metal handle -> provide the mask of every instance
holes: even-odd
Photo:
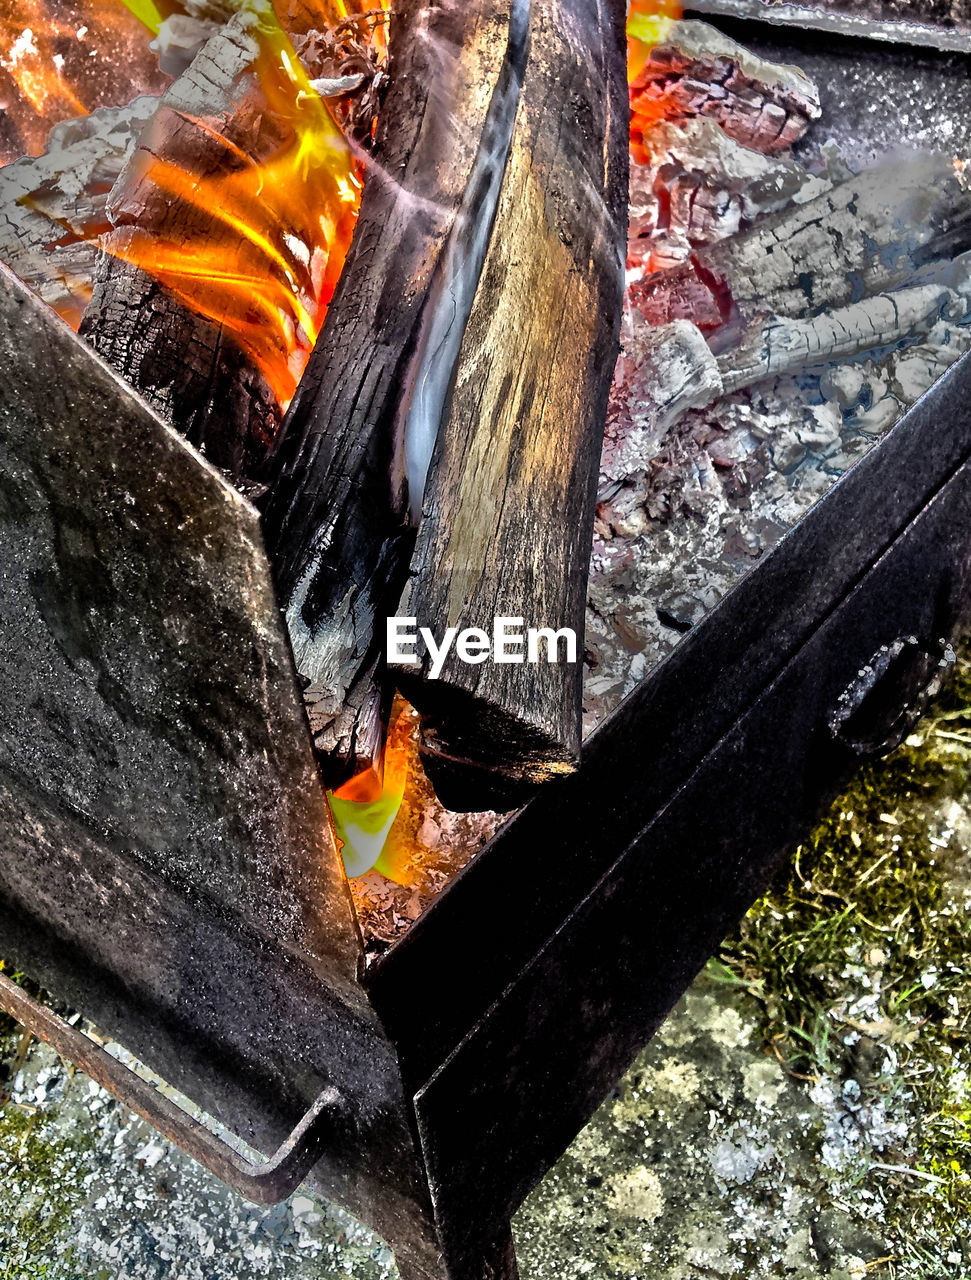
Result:
[[[947,672],[954,667],[955,653],[944,639],[935,644],[923,644],[913,636],[902,636],[877,651],[841,695],[829,724],[831,735],[860,758],[884,754],[898,746],[915,726],[930,701],[939,691]]]
[[[253,1163],[125,1065],[0,973],[0,1007],[31,1033],[47,1043],[217,1177],[250,1200],[270,1204],[284,1200],[296,1190],[320,1158],[327,1115],[341,1102],[339,1092],[331,1086],[324,1089],[275,1153],[265,1161]]]

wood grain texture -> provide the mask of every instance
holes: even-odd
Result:
[[[607,395],[618,348],[626,225],[629,126],[624,35],[626,6],[613,0],[532,0],[529,60],[491,242],[459,358],[454,387],[433,460],[409,582],[397,612],[440,634],[446,626],[492,628],[495,616],[524,617],[526,627],[573,627],[581,643],[595,492]],[[444,804],[457,808],[507,808],[522,800],[539,782],[574,769],[579,754],[581,663],[466,665],[452,653],[437,681],[428,679],[428,667],[399,666],[393,672],[403,693],[423,713],[424,761]]]
[[[389,81],[354,238],[321,335],[283,426],[272,490],[265,508],[264,529],[291,635],[321,763],[329,783],[337,784],[372,759],[380,743],[384,694],[380,667],[384,615],[395,612],[414,540],[396,467],[398,428],[409,368],[436,270],[472,170],[483,125],[504,62],[509,28],[509,0],[480,0],[459,6],[447,0],[408,0],[395,7],[391,31]]]

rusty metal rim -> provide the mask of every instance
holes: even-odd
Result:
[[[0,1007],[33,1035],[47,1043],[208,1170],[249,1200],[269,1205],[284,1200],[300,1186],[318,1160],[326,1132],[326,1120],[339,1102],[339,1092],[331,1086],[324,1089],[275,1153],[263,1161],[251,1161],[137,1073],[0,972]]]

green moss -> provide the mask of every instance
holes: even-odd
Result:
[[[43,1113],[8,1103],[0,1114],[0,1280],[35,1280],[53,1273],[64,1275],[64,1264],[71,1262],[62,1245],[72,1213],[83,1197],[78,1178],[79,1156],[76,1145],[50,1134]]]
[[[902,1274],[954,1276],[954,1250],[961,1253],[971,1210],[971,1064],[968,1048],[971,1014],[971,916],[959,878],[971,822],[967,797],[971,766],[971,659],[964,655],[945,694],[903,746],[886,759],[866,768],[832,807],[772,890],[754,907],[708,971],[715,980],[743,984],[762,1004],[766,1042],[794,1075],[810,1078],[852,1076],[872,1092],[909,1091],[915,1130],[909,1150],[898,1155],[912,1174],[883,1175],[888,1224],[895,1239]],[[869,992],[879,998],[864,1002],[867,1014],[854,1018],[850,1006]],[[887,1070],[887,1046],[891,1049],[897,1070]]]

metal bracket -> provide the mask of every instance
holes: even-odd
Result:
[[[885,754],[899,745],[915,726],[932,698],[939,692],[946,674],[956,662],[952,647],[942,640],[937,644],[924,645],[913,636],[903,636],[880,648],[840,696],[829,726],[833,738],[861,758]]]
[[[47,1043],[218,1178],[251,1201],[270,1204],[284,1200],[300,1186],[320,1157],[328,1117],[340,1103],[340,1095],[334,1087],[325,1088],[276,1152],[262,1163],[249,1160],[132,1070],[34,998],[0,972],[0,1007],[31,1033]]]

